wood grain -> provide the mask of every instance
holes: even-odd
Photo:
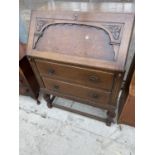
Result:
[[[113,84],[114,74],[111,72],[105,72],[98,70],[89,69],[85,68],[82,68],[70,65],[66,65],[58,63],[51,62],[42,60],[37,60],[36,58],[35,62],[41,76],[47,76],[53,79],[59,79],[61,80],[79,84],[95,88],[108,90],[111,91]]]

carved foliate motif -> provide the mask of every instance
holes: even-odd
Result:
[[[111,33],[112,33],[115,40],[118,40],[120,35],[121,30],[121,26],[117,25],[110,25],[112,26],[108,26],[109,29]]]
[[[42,20],[37,20],[36,25],[36,31],[40,31],[44,25],[48,23],[48,21]]]
[[[103,25],[104,27],[108,29],[111,33],[112,35],[114,40],[120,40],[120,35],[122,27],[122,25]]]

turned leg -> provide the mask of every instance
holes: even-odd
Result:
[[[52,103],[50,101],[50,95],[48,94],[44,94],[44,96],[43,96],[45,100],[47,103],[48,108],[52,108]]]
[[[115,111],[107,111],[107,115],[106,124],[107,126],[111,126],[111,123],[115,122],[113,120],[115,116],[116,116]]]
[[[48,108],[52,108],[53,105],[52,104],[55,98],[55,96],[51,96],[53,97],[51,99],[49,94],[44,94],[44,99],[46,100]]]
[[[40,105],[40,102],[38,98],[37,100],[37,104]]]
[[[37,98],[36,96],[37,104],[40,105],[41,101],[40,103],[39,97],[39,93],[37,93]]]
[[[56,96],[52,96],[52,99],[51,97],[50,101],[52,104]]]

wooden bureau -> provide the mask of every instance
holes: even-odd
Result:
[[[50,94],[82,102],[93,106],[102,108],[107,110],[107,117],[106,122],[109,126],[115,116],[115,111],[117,104],[117,100],[125,70],[124,68],[126,61],[134,19],[134,15],[132,14],[109,13],[71,12],[58,12],[54,11],[48,12],[40,11],[42,12],[32,11],[29,35],[28,46],[28,58],[35,74],[40,85],[40,90],[46,95],[44,95],[49,107],[52,107],[52,99],[50,98]]]

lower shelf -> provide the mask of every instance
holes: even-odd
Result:
[[[107,109],[103,110],[103,108],[94,107],[92,104],[92,106],[87,104],[80,103],[76,101],[70,100],[72,102],[69,102],[69,101],[67,97],[66,97],[67,99],[62,98],[64,99],[62,100],[68,100],[67,102],[56,102],[57,96],[52,94],[52,98],[51,95],[51,93],[44,93],[43,91],[43,96],[44,98],[47,103],[48,108],[52,108],[53,106],[70,111],[71,112],[77,113],[82,115],[96,119],[101,121],[106,122],[106,125],[109,126],[116,121],[113,120],[116,118],[116,114],[114,109],[110,107]],[[105,117],[104,117],[103,113],[104,115],[105,112],[107,116]],[[62,96],[58,96],[59,98]]]
[[[69,100],[58,97],[57,96],[53,102],[53,107],[55,107],[66,110],[72,112],[88,117],[101,121],[105,122],[106,120],[106,114],[107,110],[104,110],[100,108],[98,108],[88,105],[77,102],[76,102]]]

